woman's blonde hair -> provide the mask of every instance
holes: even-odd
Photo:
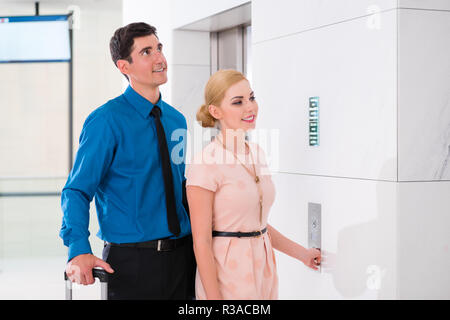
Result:
[[[221,106],[220,105],[223,99],[227,90],[233,85],[242,80],[247,79],[241,72],[234,70],[219,70],[210,77],[205,87],[205,92],[204,96],[205,100],[203,105],[198,109],[196,116],[197,121],[199,121],[202,127],[214,127],[217,120],[210,114],[209,109],[209,105]]]

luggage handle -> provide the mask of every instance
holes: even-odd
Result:
[[[98,278],[100,282],[108,282],[108,274],[104,269],[100,269],[94,268],[93,270],[93,274],[94,278]]]
[[[101,281],[99,282],[108,282],[108,273],[103,269],[94,268],[92,269],[93,273],[93,277],[96,278],[97,278]],[[69,279],[66,272],[64,270],[64,280],[66,281],[70,280]]]
[[[101,269],[93,268],[92,270],[94,278],[98,278],[101,283],[101,299],[103,300],[107,300],[108,284],[108,274],[105,270]],[[66,283],[66,293],[65,291],[66,300],[72,300],[72,283],[68,277],[66,272],[64,272],[64,279]]]

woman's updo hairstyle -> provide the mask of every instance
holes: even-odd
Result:
[[[210,114],[209,109],[209,105],[214,105],[219,107],[224,97],[227,90],[233,85],[242,80],[247,79],[241,72],[234,70],[219,70],[210,77],[205,87],[205,99],[204,103],[197,112],[196,117],[197,121],[199,121],[202,127],[214,127],[217,120]]]

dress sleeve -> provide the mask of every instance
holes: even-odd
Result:
[[[214,192],[218,189],[219,183],[217,176],[217,169],[218,169],[216,164],[205,163],[204,161],[199,160],[199,157],[196,157],[193,162],[187,165],[186,174],[186,186],[192,185],[201,187]]]

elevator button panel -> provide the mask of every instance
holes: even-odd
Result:
[[[321,248],[321,204],[317,203],[308,203],[308,248]]]
[[[309,100],[309,146],[319,146],[319,97],[310,97]]]

